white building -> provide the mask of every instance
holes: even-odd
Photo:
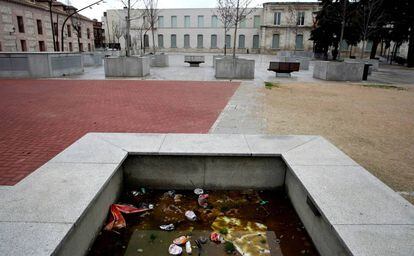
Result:
[[[236,44],[237,51],[241,53],[271,53],[283,50],[312,51],[313,42],[309,40],[311,31],[314,25],[314,12],[318,10],[320,4],[316,2],[309,3],[297,2],[264,3],[262,8],[254,9],[240,25],[237,35]],[[226,42],[228,48],[233,48],[234,29],[230,30],[225,37],[223,27],[220,21],[215,8],[198,8],[194,9],[160,9],[159,18],[154,35],[156,48],[161,51],[172,52],[176,51],[185,52],[222,52]],[[125,30],[126,8],[118,10],[108,10],[104,15],[103,19],[107,42],[112,43],[120,43],[124,49],[125,41],[123,35]],[[152,32],[145,29],[142,10],[136,9],[131,11],[131,39],[133,47],[136,51],[141,48],[141,44],[150,52],[152,47]]]

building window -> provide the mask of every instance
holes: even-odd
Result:
[[[176,36],[177,35],[173,34],[171,36],[171,48],[177,48],[177,43]]]
[[[73,51],[73,47],[72,42],[69,42],[69,51],[72,52]]]
[[[164,39],[162,34],[159,34],[158,37],[158,47],[160,48],[164,48]]]
[[[305,19],[305,12],[298,12],[297,17],[297,25],[302,26],[304,25]]]
[[[90,39],[90,30],[91,29],[87,28],[87,39]]]
[[[259,49],[259,35],[254,35],[253,38],[253,49]]]
[[[199,35],[201,34],[197,35],[197,48],[203,48],[203,35]]]
[[[57,51],[60,51],[60,46],[59,41],[56,41],[55,43],[55,47]]]
[[[46,51],[45,42],[43,41],[39,41],[39,51],[42,52]]]
[[[246,28],[246,21],[247,21],[246,17],[241,17],[240,26],[240,28]]]
[[[81,38],[82,38],[82,29],[81,25],[79,25],[77,26],[78,32],[78,37]]]
[[[239,47],[237,48],[244,49],[245,47],[245,35],[239,35]]]
[[[147,48],[149,47],[149,37],[146,33],[144,36],[144,47]]]
[[[71,25],[67,25],[67,36],[70,37],[72,36],[71,29]]]
[[[204,16],[200,15],[198,17],[198,27],[200,28],[204,27]]]
[[[18,27],[18,31],[21,33],[25,33],[24,24],[23,17],[21,16],[17,16]]]
[[[281,25],[281,12],[275,12],[274,15],[274,25]]]
[[[280,38],[279,34],[273,34],[272,39],[272,49],[279,49],[279,44]]]
[[[225,42],[226,48],[231,48],[231,35],[226,35]]]
[[[189,34],[185,34],[184,37],[184,48],[190,48],[190,36]]]
[[[24,52],[28,51],[27,50],[26,40],[20,40],[21,47],[21,51]]]
[[[213,15],[211,21],[211,27],[216,28],[218,27],[218,17],[215,15]]]
[[[171,27],[175,28],[176,26],[177,28],[177,16],[171,16]]]
[[[259,15],[255,15],[254,18],[254,28],[260,28],[261,22],[260,17]]]
[[[36,22],[37,22],[37,30],[39,35],[42,35],[43,34],[42,21],[38,19]]]
[[[212,36],[211,34],[211,48],[215,49],[216,47],[217,49],[217,35],[213,34]]]
[[[295,49],[301,50],[302,48],[303,50],[303,35],[299,34],[297,36],[296,34],[296,38]]]
[[[159,28],[163,28],[164,26],[164,17],[163,16],[159,16],[158,19],[158,26]]]
[[[0,41],[0,53],[2,50],[2,45]]]
[[[83,52],[83,43],[79,43],[79,51],[82,52]]]
[[[55,23],[53,23],[53,27],[54,31],[53,29],[54,33],[53,31],[54,35],[58,35],[58,25],[55,21]]]
[[[88,52],[91,52],[91,45],[92,44],[88,43]]]
[[[190,16],[184,16],[184,26],[185,28],[189,28],[190,26]]]

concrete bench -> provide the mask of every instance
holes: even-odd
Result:
[[[189,63],[190,65],[190,67],[200,67],[198,66],[202,63],[205,63],[205,59],[204,56],[185,56],[185,60],[184,61],[185,63]]]
[[[300,67],[300,63],[296,62],[270,62],[269,66],[268,71],[272,71],[276,73],[276,77],[278,73],[290,74],[292,72],[299,71]]]

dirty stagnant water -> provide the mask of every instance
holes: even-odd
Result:
[[[195,241],[201,237],[208,238],[213,230],[212,225],[216,220],[230,219],[241,220],[239,228],[245,228],[248,223],[260,223],[266,226],[263,235],[259,240],[249,237],[244,242],[246,246],[251,248],[255,246],[268,248],[262,253],[250,253],[245,255],[319,255],[287,196],[283,191],[255,191],[251,190],[237,191],[208,190],[203,192],[208,194],[208,205],[206,209],[198,205],[198,196],[192,191],[174,191],[175,195],[168,194],[166,190],[144,190],[138,189],[139,193],[128,192],[122,195],[119,201],[120,204],[130,204],[138,207],[153,204],[154,208],[144,213],[124,214],[127,227],[122,229],[110,231],[102,230],[91,249],[88,255],[169,255],[168,249],[174,238],[182,236],[189,236],[192,247],[192,255],[241,255],[236,249],[231,253],[226,250],[228,243],[218,244],[208,240],[205,244],[201,244],[201,250],[197,247]],[[233,228],[222,226],[217,232],[226,238],[235,237],[240,234],[236,232],[230,232]],[[184,215],[187,210],[192,210],[198,216],[196,221],[188,221]],[[162,231],[158,226],[172,223],[176,228],[172,231]],[[182,255],[188,255],[184,246]]]

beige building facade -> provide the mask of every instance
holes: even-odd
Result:
[[[239,27],[236,40],[236,50],[240,53],[274,53],[278,51],[313,51],[313,42],[309,40],[311,31],[314,25],[314,14],[320,6],[317,2],[308,3],[300,2],[277,2],[275,3],[266,3],[260,8],[253,9]],[[211,8],[197,8],[193,9],[161,9],[155,31],[154,41],[158,51],[173,52],[222,52],[226,43],[228,48],[233,48],[234,32],[234,27],[225,35],[224,30],[217,13],[217,9]],[[103,21],[107,42],[112,43],[120,43],[123,50],[126,42],[124,41],[126,9],[112,9],[104,13]],[[152,33],[147,30],[144,22],[143,11],[139,9],[131,10],[131,38],[133,50],[139,51],[142,45],[150,52],[152,47]]]
[[[54,51],[51,22],[48,3],[32,0],[0,0],[0,51],[7,52],[41,52],[46,51],[50,52]],[[70,52],[87,51],[94,51],[93,21],[81,15],[76,15],[74,19],[69,19],[65,26],[64,33],[64,51]],[[61,42],[62,25],[70,10],[67,8],[74,8],[53,0],[52,14],[55,32],[59,36],[55,38],[56,47],[60,52]],[[72,21],[80,25],[79,38],[79,43],[77,32],[72,25]]]

